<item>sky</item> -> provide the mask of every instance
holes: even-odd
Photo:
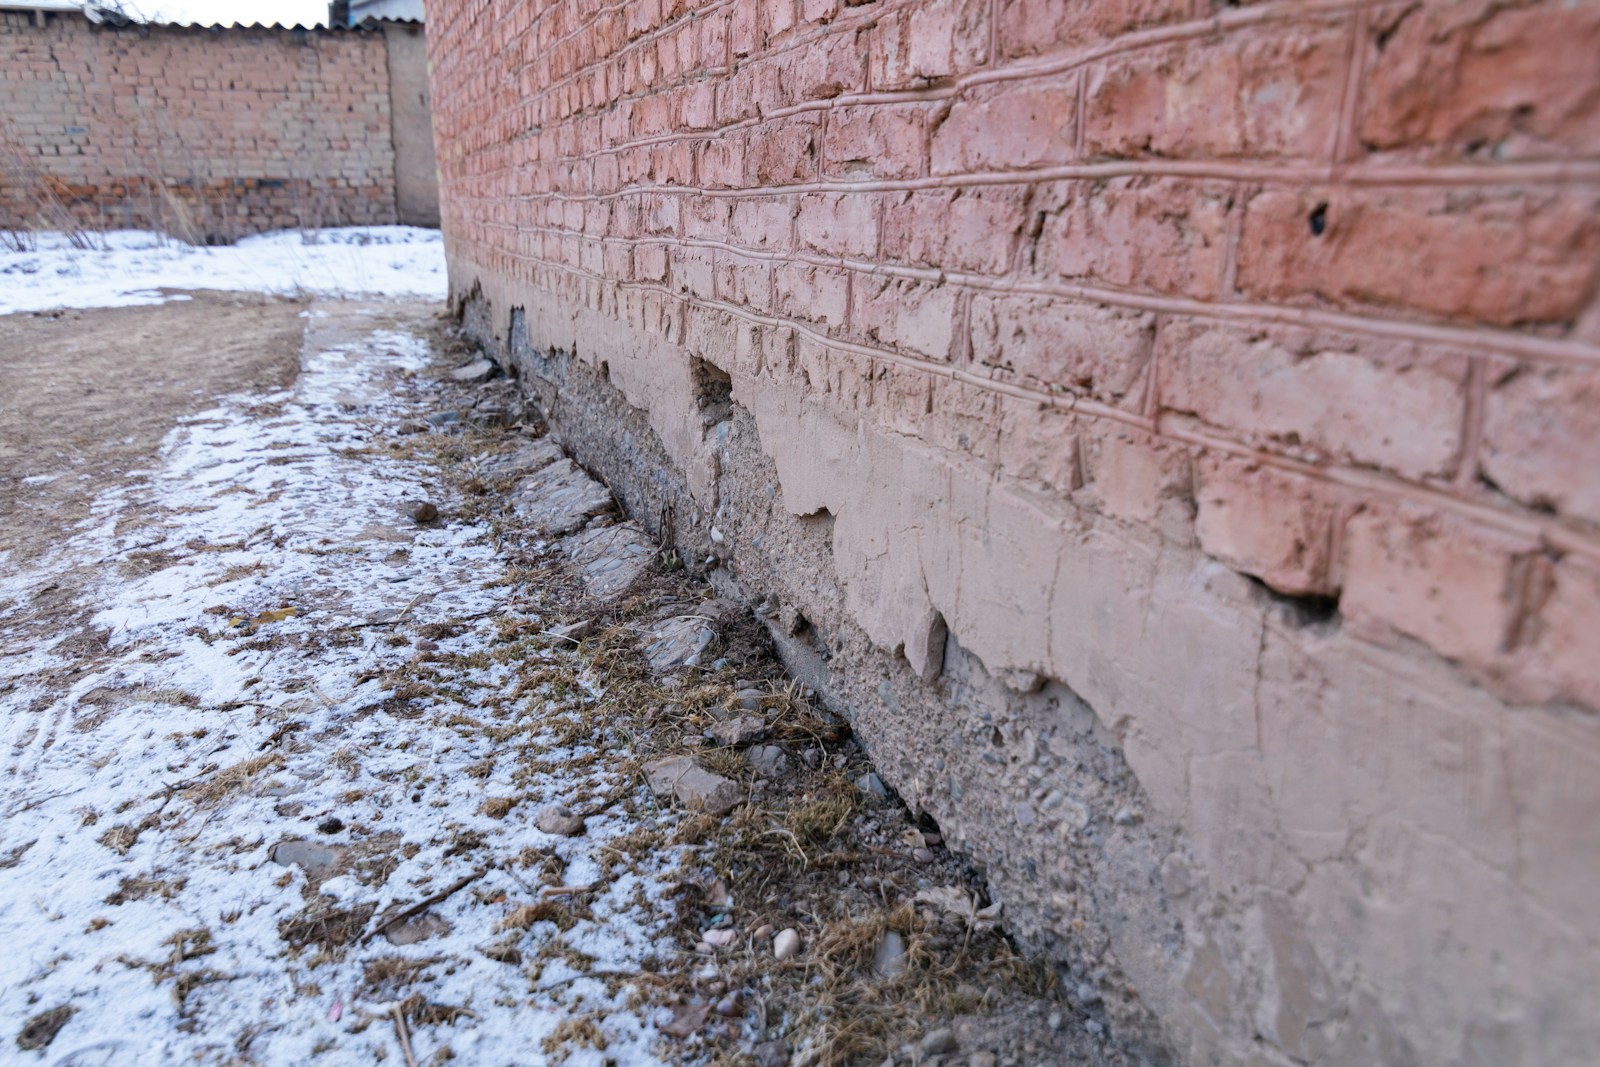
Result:
[[[326,22],[328,6],[326,0],[125,0],[126,7],[151,19],[208,24],[254,23],[313,24]]]

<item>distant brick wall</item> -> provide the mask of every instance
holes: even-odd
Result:
[[[51,16],[41,28],[26,13],[0,13],[0,227],[55,225],[58,201],[81,223],[99,227],[161,227],[180,235],[222,240],[267,229],[306,226],[383,224],[396,222],[395,165],[384,35],[374,32],[311,32],[276,29],[208,29],[168,26],[117,29],[95,26],[77,15]]]
[[[1501,896],[1522,945],[1600,938],[1594,822],[1600,811],[1600,4],[1590,0],[1272,0],[1247,4],[1192,0],[639,0],[624,4],[461,1],[431,11],[446,239],[457,300],[487,303],[490,329],[512,345],[524,319],[531,349],[574,349],[643,412],[703,512],[728,530],[726,477],[680,383],[695,358],[721,366],[758,424],[791,514],[828,515],[843,618],[932,678],[946,631],[997,676],[1064,680],[1113,725],[1153,805],[1211,862],[1199,896],[1165,888],[1192,941],[1181,986],[1159,993],[1161,965],[1140,976],[1171,1040],[1194,1061],[1242,1062],[1253,1037],[1299,1062],[1561,1062],[1595,1032],[1595,986],[1537,994],[1539,960],[1464,947],[1446,976],[1343,927],[1366,884],[1430,946],[1468,941],[1476,902]],[[928,768],[957,759],[958,745],[906,756],[897,786],[944,819],[957,817]],[[1055,833],[1032,815],[977,828],[980,851]],[[1416,863],[1439,842],[1451,842],[1449,885],[1422,887]],[[1493,1023],[1472,1034],[1478,970],[1499,975]],[[1368,1055],[1330,1035],[1374,1005]],[[1350,843],[1393,816],[1419,844]],[[899,737],[892,711],[860,710],[868,742]],[[1540,838],[1539,875],[1512,843],[1487,823]],[[1600,979],[1595,952],[1571,948],[1561,973]],[[743,547],[737,580],[759,585],[760,547]],[[1052,835],[1029,853],[1036,883],[1060,847]],[[1211,928],[1198,899],[1225,901],[1231,933]],[[1290,606],[1299,630],[1241,603]],[[1217,579],[1216,562],[1269,588]],[[1060,924],[1061,906],[1043,903],[1034,921]]]

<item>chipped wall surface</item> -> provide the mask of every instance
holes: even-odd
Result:
[[[456,310],[526,379],[564,443],[722,589],[765,617],[788,662],[849,716],[889,782],[986,870],[1020,940],[1061,960],[1069,997],[1153,1060],[1193,1064],[1579,1064],[1600,1041],[1600,349],[1600,2],[1124,0],[801,0],[540,4],[463,0],[429,12],[445,230]]]
[[[399,30],[395,57],[390,57],[387,33],[254,27],[225,29],[161,25],[115,28],[92,24],[76,13],[36,20],[27,12],[0,12],[0,228],[63,228],[69,219],[94,228],[163,228],[185,239],[216,241],[276,228],[396,223],[398,180],[409,218],[437,217],[421,203],[434,194],[431,149],[424,47]],[[404,98],[391,108],[391,84]]]

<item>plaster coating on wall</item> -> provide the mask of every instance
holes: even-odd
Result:
[[[891,784],[986,868],[1019,937],[1063,961],[1070,995],[1153,1058],[1188,1063],[1586,1063],[1600,1034],[1600,625],[1599,387],[1600,3],[1089,3],[917,0],[530,5],[476,0],[435,13],[430,27],[453,298],[469,325],[522,373],[565,443],[726,591],[763,615],[790,664],[849,715]]]

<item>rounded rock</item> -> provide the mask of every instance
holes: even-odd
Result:
[[[788,928],[778,933],[774,941],[773,951],[776,959],[780,961],[788,960],[799,953],[801,945],[801,938],[797,931],[792,928]]]

